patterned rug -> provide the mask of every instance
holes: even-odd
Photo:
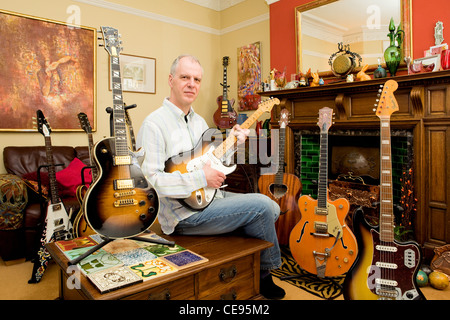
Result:
[[[285,247],[281,247],[281,252],[282,264],[281,268],[272,271],[272,275],[278,278],[321,298],[331,300],[337,298],[342,292],[342,285],[346,276],[342,276],[331,278],[319,278],[315,275],[307,272],[301,269],[293,258],[289,249]],[[285,279],[282,277],[289,277]]]

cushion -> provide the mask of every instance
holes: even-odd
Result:
[[[86,165],[82,161],[75,157],[68,166],[64,169],[56,172],[56,177],[59,196],[62,198],[67,197],[75,197],[77,187],[82,184],[82,179],[81,174],[82,170]],[[28,186],[32,188],[34,191],[38,192],[37,181],[37,172],[31,172],[24,175],[23,177]],[[46,187],[49,183],[48,172],[41,170],[40,175],[41,182],[42,188],[42,193],[44,197],[48,197],[48,191]],[[86,184],[90,184],[92,179],[91,176],[91,169],[85,169],[84,172],[84,180]]]

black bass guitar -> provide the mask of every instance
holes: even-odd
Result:
[[[101,27],[104,40],[104,47],[109,54],[113,96],[113,130],[114,136],[95,143],[93,155],[100,174],[87,191],[83,203],[83,209],[90,227],[99,234],[113,239],[134,237],[148,229],[155,222],[159,208],[159,198],[157,192],[147,180],[139,167],[133,159],[134,157],[128,146],[127,132],[122,90],[119,56],[121,49],[118,30],[110,27]]]
[[[422,256],[420,248],[414,241],[400,242],[394,239],[394,221],[391,152],[390,115],[398,109],[398,105],[393,93],[398,87],[397,81],[389,80],[384,84],[376,111],[376,115],[380,118],[380,134],[381,138],[380,153],[381,174],[380,185],[380,215],[378,227],[371,226],[364,220],[363,210],[356,210],[353,217],[354,232],[358,242],[359,252],[357,259],[347,274],[344,283],[344,299],[351,300],[420,300],[426,299],[416,284],[416,277]]]

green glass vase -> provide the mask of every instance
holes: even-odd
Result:
[[[384,53],[384,57],[386,64],[391,76],[395,76],[398,68],[402,60],[402,44],[404,31],[401,28],[400,24],[396,32],[395,25],[392,17],[389,26],[389,32],[388,36],[390,40],[390,46],[386,49]],[[397,44],[395,43],[397,39]]]

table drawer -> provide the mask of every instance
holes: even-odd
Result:
[[[257,294],[254,276],[254,259],[253,255],[250,255],[200,272],[198,276],[199,282],[198,299],[223,300],[247,299]]]
[[[124,298],[126,300],[190,300],[195,299],[194,280],[194,276],[187,276],[187,277],[164,284],[138,293]]]

